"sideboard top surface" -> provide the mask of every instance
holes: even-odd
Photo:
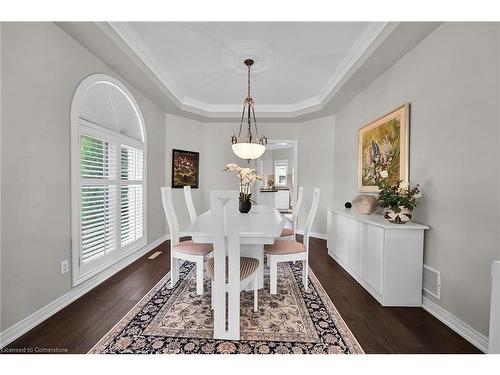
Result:
[[[396,229],[417,230],[421,230],[430,229],[430,227],[426,225],[418,223],[412,222],[408,222],[405,224],[394,224],[387,221],[383,216],[379,214],[363,215],[355,212],[353,208],[349,209],[345,208],[330,208],[329,210],[340,215],[346,216],[369,224],[381,227],[387,229]]]

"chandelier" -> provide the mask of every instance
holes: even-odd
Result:
[[[248,161],[256,159],[263,155],[266,149],[267,139],[265,136],[259,137],[254,109],[254,103],[253,99],[250,95],[250,69],[254,62],[252,59],[246,59],[243,63],[247,66],[248,72],[248,88],[247,97],[245,98],[238,136],[234,135],[231,138],[233,152],[240,158]],[[242,142],[241,135],[244,120],[247,122],[246,126],[247,130],[246,139]],[[252,121],[255,128],[255,134],[256,138],[254,140],[252,133]]]

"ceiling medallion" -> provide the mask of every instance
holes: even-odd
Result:
[[[267,139],[265,136],[259,137],[254,109],[254,101],[250,94],[250,69],[254,62],[252,59],[246,59],[243,63],[247,66],[248,74],[248,88],[247,97],[245,98],[238,136],[234,135],[231,137],[232,149],[235,154],[240,158],[248,161],[256,159],[263,155],[266,150]],[[247,131],[246,140],[241,141],[241,135],[243,123],[246,116],[246,123]],[[255,128],[255,133],[256,139],[254,140],[252,133],[252,121]]]
[[[261,41],[253,40],[244,40],[242,41],[237,41],[230,44],[225,48],[223,49],[221,59],[226,65],[226,69],[240,75],[247,75],[247,66],[240,63],[246,59],[253,59],[252,72],[253,76],[266,72],[275,65],[275,57],[273,52],[269,46]]]

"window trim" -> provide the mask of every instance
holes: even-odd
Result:
[[[147,167],[147,140],[146,131],[142,114],[138,105],[130,91],[119,81],[111,76],[103,74],[93,74],[81,81],[74,94],[71,106],[71,118],[70,129],[71,143],[70,147],[71,165],[71,265],[72,283],[73,287],[95,276],[129,256],[147,245],[147,201],[148,180]],[[80,138],[81,134],[92,136],[111,138],[117,142],[117,154],[120,154],[121,145],[125,145],[138,148],[143,151],[143,235],[141,239],[123,247],[119,246],[116,250],[114,255],[103,258],[102,262],[95,263],[91,269],[80,266],[80,177]],[[142,142],[79,117],[81,107],[84,102],[84,94],[90,86],[100,82],[113,85],[123,93],[135,110],[142,135]],[[118,198],[122,184],[118,167],[117,176]],[[120,234],[118,230],[117,237],[120,245]],[[116,165],[120,165],[119,158]]]

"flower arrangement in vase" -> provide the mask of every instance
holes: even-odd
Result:
[[[240,193],[239,196],[239,211],[242,213],[247,213],[250,211],[252,202],[254,202],[251,198],[251,187],[256,181],[261,180],[261,177],[257,176],[254,169],[247,167],[245,168],[241,167],[234,163],[228,163],[224,169],[224,171],[230,171],[235,172],[238,176],[240,181],[239,188]]]
[[[378,197],[378,202],[379,206],[384,208],[384,218],[392,223],[403,224],[411,220],[412,216],[411,213],[417,204],[416,200],[422,196],[420,186],[417,184],[414,188],[410,188],[408,182],[398,181],[398,183],[391,185],[388,180],[388,171],[384,169],[378,173],[380,177],[374,178],[374,181],[380,190]]]

